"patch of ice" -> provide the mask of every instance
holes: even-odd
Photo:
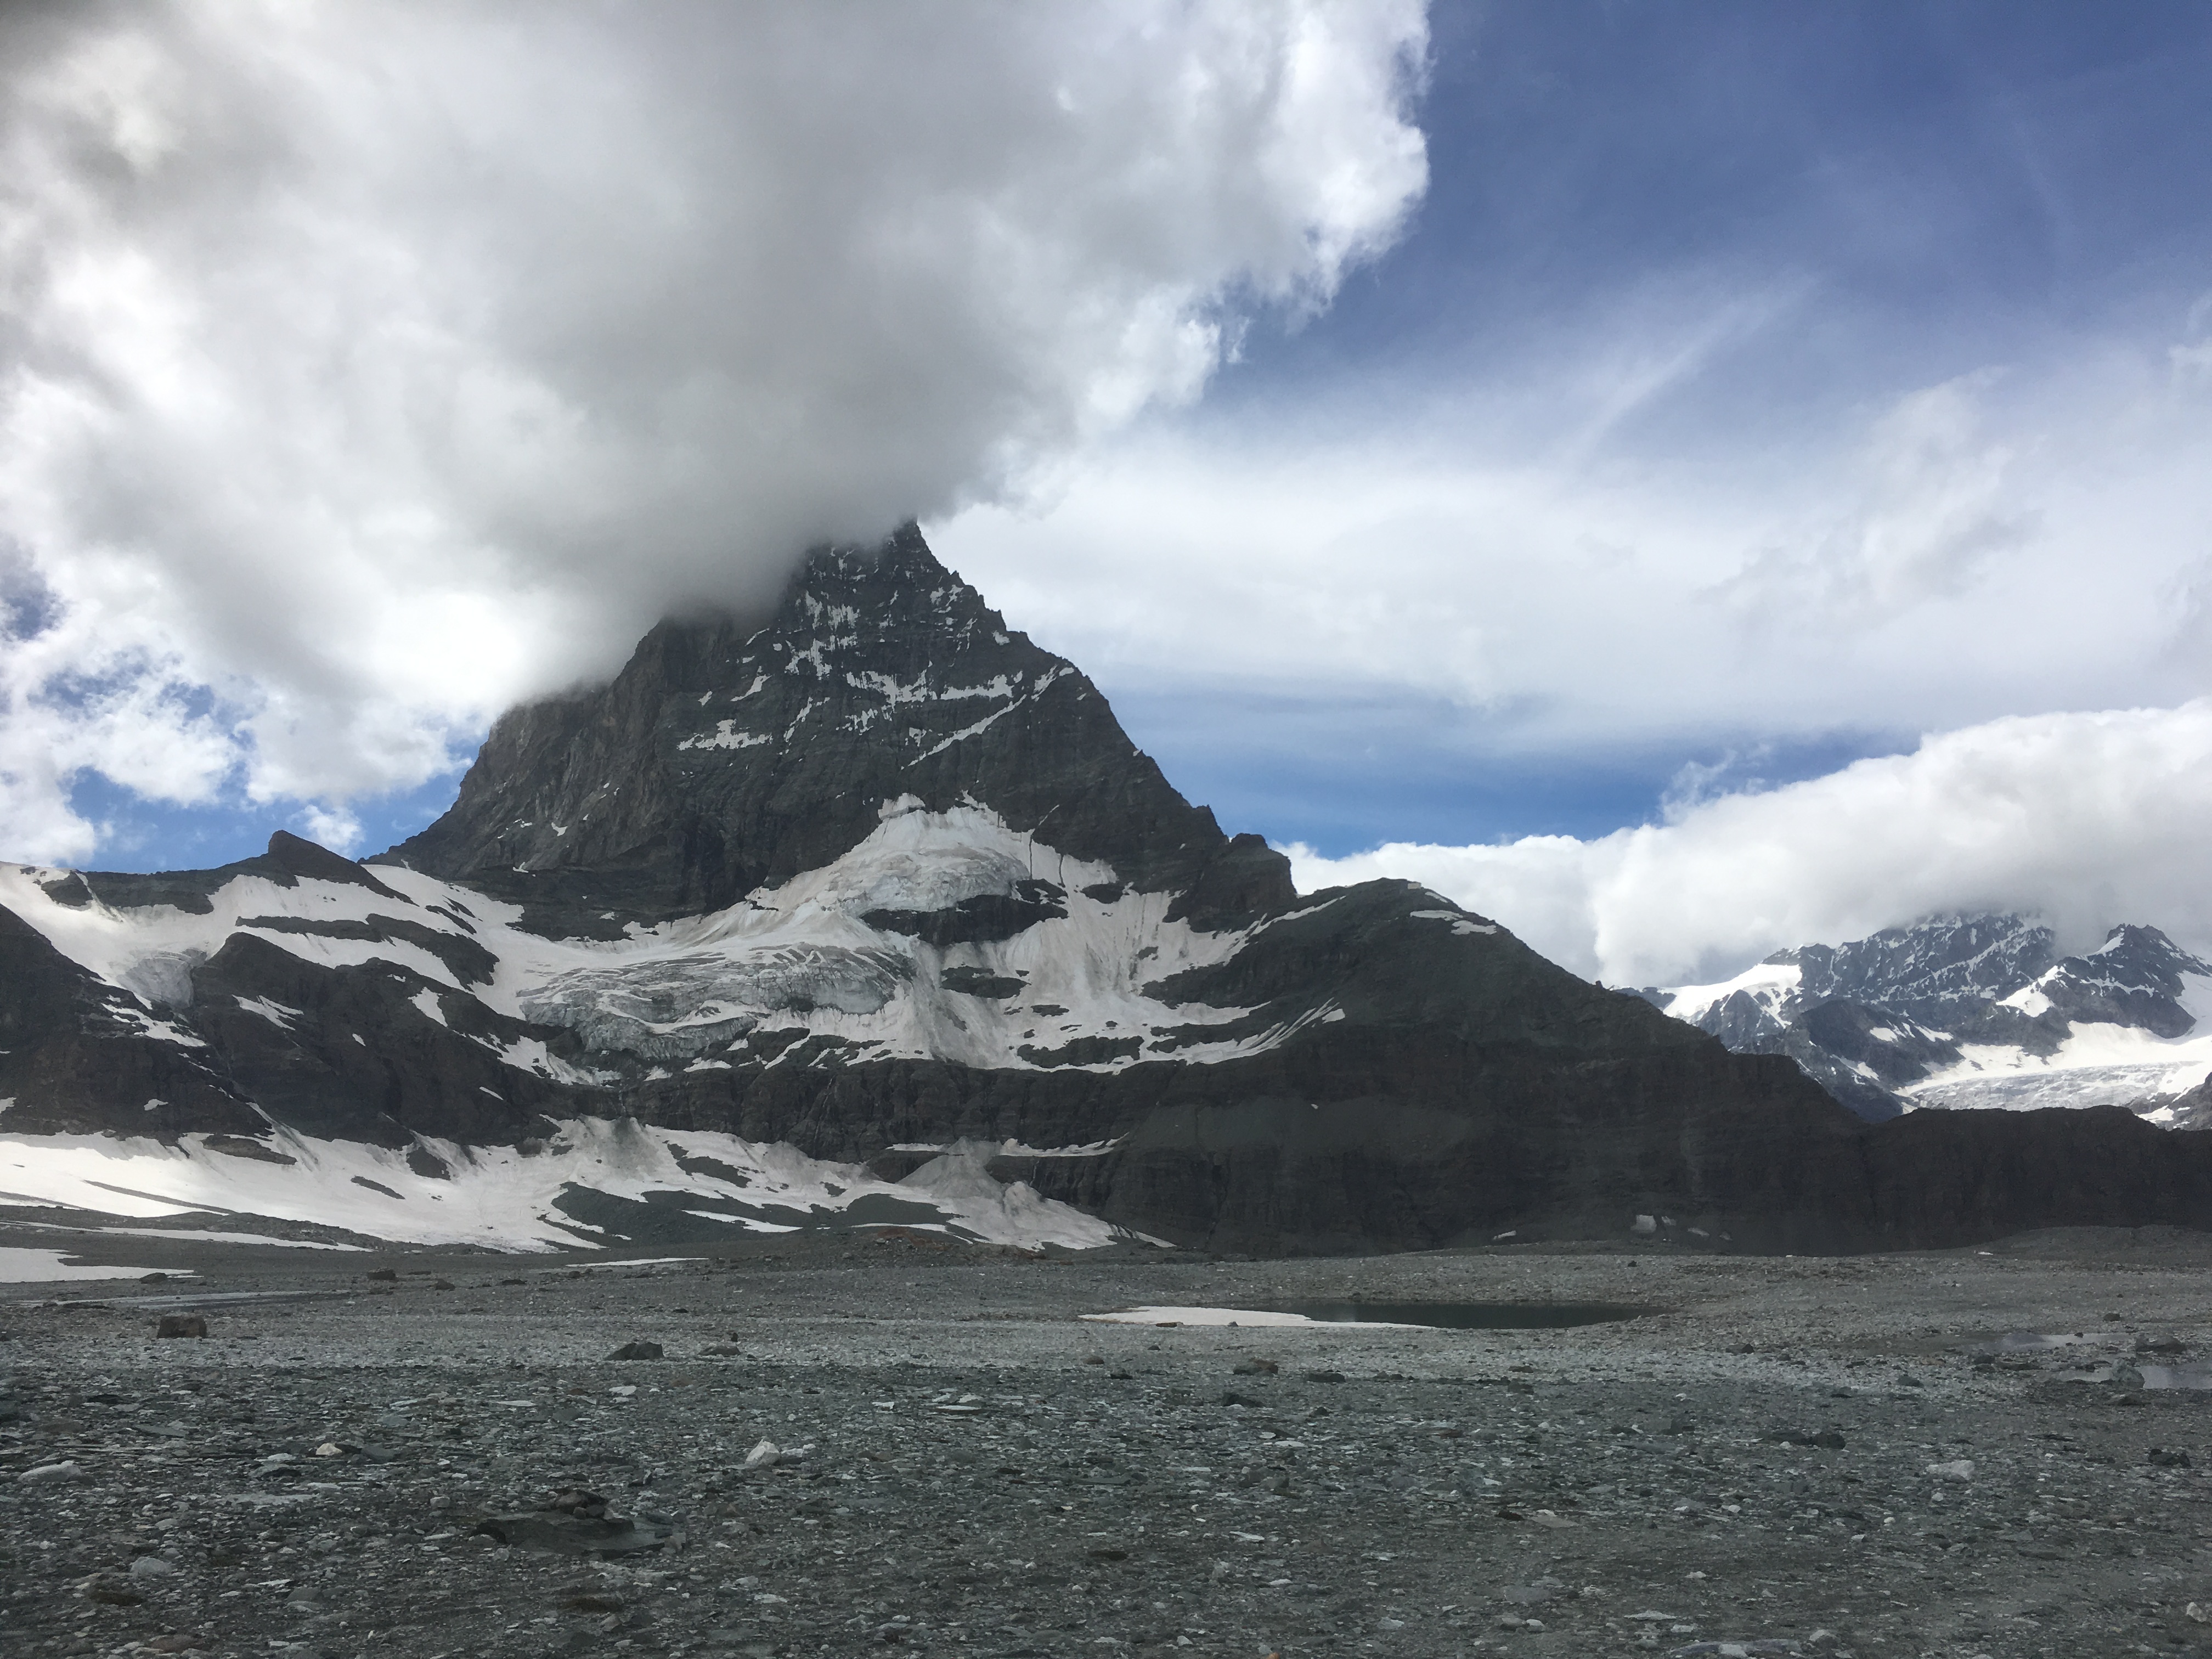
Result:
[[[1238,1308],[1176,1306],[1149,1306],[1105,1313],[1083,1315],[1079,1317],[1087,1322],[1156,1326],[1170,1324],[1198,1327],[1249,1327],[1326,1329],[1337,1334],[1421,1330],[1428,1328],[1379,1322],[1340,1322],[1316,1321],[1303,1315]]]
[[[714,732],[697,734],[681,740],[676,746],[679,750],[706,749],[738,750],[769,744],[776,740],[772,734],[738,731],[734,720],[720,720]]]
[[[520,1252],[574,1247],[585,1226],[563,1212],[560,1200],[575,1188],[643,1203],[657,1194],[696,1195],[722,1206],[716,1215],[791,1227],[850,1225],[843,1212],[866,1198],[902,1200],[924,1212],[911,1222],[983,1243],[1089,1249],[1128,1235],[1020,1183],[1003,1187],[982,1169],[988,1150],[956,1148],[900,1183],[883,1181],[860,1167],[816,1160],[786,1145],[755,1143],[715,1132],[647,1130],[629,1119],[565,1120],[552,1141],[536,1152],[418,1138],[450,1177],[419,1175],[409,1165],[406,1151],[274,1131],[271,1145],[295,1161],[281,1165],[210,1152],[197,1134],[173,1145],[137,1136],[0,1136],[0,1188],[21,1201],[147,1218],[194,1212],[234,1212],[312,1222],[391,1242],[473,1245]]]
[[[97,1279],[138,1279],[156,1269],[143,1267],[72,1264],[64,1261],[64,1255],[74,1253],[48,1249],[0,1247],[0,1282],[23,1283]],[[190,1270],[163,1269],[173,1277],[185,1276]]]
[[[1443,921],[1450,924],[1453,933],[1457,936],[1481,934],[1494,934],[1501,931],[1497,925],[1476,921],[1456,911],[1446,910],[1423,910],[1408,913],[1413,918]]]

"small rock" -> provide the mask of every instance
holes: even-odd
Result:
[[[607,1358],[615,1361],[657,1360],[665,1358],[665,1352],[661,1345],[651,1341],[632,1340],[614,1350]]]
[[[158,1322],[155,1333],[157,1338],[206,1338],[210,1332],[205,1316],[197,1314],[173,1313],[162,1315]]]
[[[748,1469],[775,1466],[781,1456],[780,1449],[771,1441],[763,1438],[753,1446],[745,1456],[742,1467]]]
[[[2172,1450],[2154,1447],[2147,1454],[2147,1462],[2153,1467],[2185,1468],[2191,1467],[2191,1455],[2185,1450]]]
[[[1346,1380],[1345,1373],[1332,1370],[1308,1370],[1302,1373],[1304,1379],[1308,1382],[1325,1383],[1341,1383]]]
[[[344,1455],[344,1448],[337,1443],[331,1442],[324,1442],[314,1449],[314,1455],[319,1458],[329,1458]]]
[[[381,1268],[369,1271],[365,1276],[370,1282],[395,1283],[398,1275],[395,1269]]]
[[[1275,1375],[1280,1370],[1278,1363],[1271,1359],[1254,1358],[1238,1363],[1232,1367],[1232,1374],[1242,1376]]]
[[[1975,1465],[1972,1460],[1958,1459],[1947,1462],[1930,1463],[1925,1466],[1925,1473],[1943,1479],[1970,1480],[1974,1477]]]
[[[142,1556],[133,1561],[129,1571],[131,1577],[137,1578],[156,1578],[173,1576],[177,1570],[173,1564],[158,1556]]]

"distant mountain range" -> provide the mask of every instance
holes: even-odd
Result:
[[[293,1226],[356,1237],[525,1248],[629,1241],[678,1244],[749,1230],[904,1224],[1022,1246],[1139,1240],[1255,1252],[1398,1249],[1547,1236],[1634,1237],[1655,1226],[1776,1248],[1941,1243],[2063,1223],[2212,1222],[2212,1142],[2163,1133],[2126,1113],[1932,1114],[1869,1127],[1803,1074],[1781,1018],[1778,1053],[1747,1053],[1546,962],[1495,922],[1404,881],[1297,894],[1283,857],[1176,794],[1080,671],[1012,630],[908,527],[881,547],[817,550],[768,617],[664,623],[610,684],[511,711],[495,727],[448,813],[416,837],[362,864],[282,833],[264,854],[214,870],[132,875],[0,865],[0,1206]],[[1806,951],[1791,982],[1823,1003],[1845,984]],[[2086,1007],[2094,970],[2036,993]]]
[[[1839,1100],[1874,1121],[1918,1109],[2036,1109],[2115,1104],[2167,1127],[2212,1127],[2212,963],[2183,951],[2155,927],[2115,927],[2100,946],[2083,955],[2059,957],[2051,929],[2020,915],[1943,915],[1838,946],[1812,945],[1779,951],[1735,978],[1715,984],[1641,990],[1638,994],[1741,1053],[1786,1054]]]

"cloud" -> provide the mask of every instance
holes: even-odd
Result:
[[[1695,402],[1650,410],[1653,431],[1621,428],[1613,367],[1638,361],[1633,343],[1600,331],[1549,343],[1542,393],[1519,379],[1335,417],[1164,422],[1084,453],[1048,504],[987,503],[930,527],[939,550],[1035,635],[1119,689],[1200,703],[1224,695],[1456,709],[1457,730],[1437,751],[1586,763],[1630,751],[1712,764],[1721,754],[1838,739],[1856,753],[2012,714],[2179,702],[2212,690],[2212,656],[2203,652],[2206,522],[2212,520],[2212,387],[2172,384],[2162,340],[2079,348],[2049,362],[1956,376],[1778,434],[1748,431],[1733,417],[1698,435]]]
[[[1942,911],[2016,910],[2045,915],[2076,949],[2119,921],[2150,922],[2203,949],[2212,933],[2212,698],[2172,708],[2011,717],[1926,738],[1911,753],[1859,762],[1828,775],[1757,793],[1732,793],[1683,805],[1668,822],[1623,830],[1601,838],[1538,837],[1494,846],[1390,845],[1335,860],[1292,848],[1295,875],[1304,890],[1382,875],[1417,880],[1500,920],[1537,949],[1575,971],[1620,984],[1699,982],[1737,970],[1778,948],[1812,941],[1839,942]]]
[[[509,702],[611,669],[642,629],[673,605],[761,602],[803,544],[1018,495],[1043,468],[1153,407],[1188,402],[1252,317],[1307,315],[1399,233],[1426,182],[1424,143],[1411,120],[1426,36],[1416,0],[1340,8],[1315,0],[1136,0],[1112,6],[773,4],[307,7],[237,0],[181,9],[57,4],[11,9],[0,32],[0,532],[48,602],[13,619],[0,691],[0,830],[13,856],[82,857],[94,834],[65,804],[70,775],[88,767],[162,799],[323,800],[416,784],[452,764],[452,746]]]

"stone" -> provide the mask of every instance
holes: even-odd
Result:
[[[195,1313],[168,1313],[160,1316],[155,1334],[157,1338],[206,1338],[209,1334],[208,1322],[204,1316]]]
[[[747,1470],[775,1466],[781,1456],[781,1450],[774,1442],[763,1437],[750,1449],[744,1460],[742,1467]]]
[[[134,1559],[129,1570],[131,1577],[137,1578],[161,1578],[173,1576],[177,1571],[175,1565],[161,1557],[149,1555]]]
[[[631,1340],[617,1348],[606,1357],[611,1361],[635,1361],[663,1359],[665,1352],[661,1344],[643,1340]]]
[[[17,1484],[26,1486],[64,1484],[88,1480],[90,1477],[88,1472],[73,1459],[34,1467],[16,1475]]]

